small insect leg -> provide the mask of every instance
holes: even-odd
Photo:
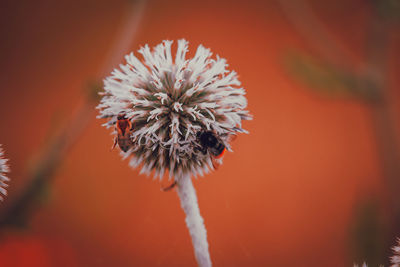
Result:
[[[111,151],[114,149],[117,144],[117,140],[118,142],[117,137],[114,138],[114,143],[110,150]]]
[[[167,187],[163,188],[160,189],[165,192],[170,190],[174,188],[177,184],[177,181],[174,181],[172,184]]]
[[[216,157],[212,157],[212,163],[214,170],[218,170],[219,166],[221,165],[221,161],[220,160],[215,158]]]

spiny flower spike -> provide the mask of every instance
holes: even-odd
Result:
[[[395,245],[392,249],[394,254],[391,258],[391,263],[392,263],[391,267],[400,267],[400,238],[397,238],[397,245]]]
[[[392,248],[394,254],[390,259],[391,264],[393,264],[389,267],[400,267],[400,238],[397,238],[397,245],[396,245],[393,247]],[[361,267],[368,267],[365,261]],[[353,267],[358,267],[358,265],[356,264],[354,264]],[[378,266],[381,267],[385,267],[382,265]]]
[[[354,264],[353,267],[369,267],[368,266],[365,262],[360,266],[358,264]],[[383,265],[379,265],[379,267],[385,267]]]
[[[239,132],[247,132],[241,128],[241,121],[251,118],[245,109],[247,105],[244,89],[240,87],[236,72],[227,70],[226,60],[217,56],[215,60],[211,58],[212,53],[201,45],[197,49],[195,56],[191,59],[185,58],[188,48],[188,42],[184,40],[179,40],[175,61],[172,60],[171,49],[172,41],[165,41],[154,48],[152,53],[147,44],[138,51],[144,58],[143,62],[136,58],[132,52],[125,57],[127,64],[120,65],[120,69],[115,69],[110,76],[104,80],[105,90],[104,95],[98,108],[101,109],[99,118],[109,118],[105,126],[113,127],[117,120],[118,115],[122,113],[131,120],[133,127],[131,134],[133,145],[124,155],[125,159],[131,155],[130,166],[136,167],[142,164],[141,173],[149,174],[154,169],[154,175],[162,178],[164,173],[168,169],[170,177],[195,176],[204,174],[213,168],[210,154],[204,154],[197,148],[200,146],[195,133],[206,130],[215,132],[229,149],[228,137]]]
[[[7,164],[8,159],[3,159],[4,153],[2,148],[0,144],[0,200],[3,201],[3,196],[7,196],[7,190],[5,189],[9,186],[5,183],[8,182],[10,179],[5,175],[9,172],[9,168]]]
[[[114,70],[104,81],[104,91],[101,102],[97,108],[101,110],[98,118],[108,118],[104,126],[115,129],[114,133],[117,137],[116,142],[122,150],[121,154],[125,158],[130,158],[130,166],[135,167],[141,166],[141,172],[148,175],[154,171],[154,177],[162,178],[166,171],[178,186],[178,194],[181,200],[181,204],[187,216],[187,223],[195,248],[196,257],[200,266],[210,266],[206,233],[198,208],[196,195],[190,178],[205,174],[216,167],[215,162],[221,163],[223,153],[226,149],[230,150],[229,140],[238,133],[247,133],[242,127],[242,120],[252,119],[246,109],[247,103],[244,89],[240,87],[236,72],[227,70],[226,60],[217,56],[213,59],[211,51],[200,44],[193,58],[187,59],[188,42],[179,39],[174,59],[171,52],[172,41],[164,41],[151,50],[147,44],[138,51],[144,59],[140,60],[131,53],[125,57],[127,63]],[[207,251],[204,256],[200,251]]]

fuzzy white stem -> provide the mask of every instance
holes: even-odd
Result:
[[[195,255],[197,262],[200,267],[211,267],[212,265],[208,249],[207,234],[203,220],[200,214],[196,193],[191,180],[191,176],[182,176],[178,181],[177,185],[178,185],[177,191],[180,199],[181,205],[186,215],[186,223],[191,237]]]

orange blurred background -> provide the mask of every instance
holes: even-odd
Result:
[[[358,205],[362,199],[377,199],[377,203],[386,202],[387,189],[370,106],[345,94],[320,92],[302,80],[289,68],[292,53],[310,55],[322,61],[316,47],[322,47],[301,33],[278,1],[220,1],[148,0],[144,5],[143,15],[129,50],[134,51],[147,42],[151,47],[165,39],[176,40],[185,37],[190,43],[190,55],[200,43],[228,60],[229,68],[235,70],[247,92],[250,111],[255,120],[243,123],[250,135],[241,135],[233,144],[234,153],[228,153],[218,171],[194,181],[208,234],[211,258],[215,266],[351,266],[353,262],[360,261],[353,252],[351,230]],[[109,152],[114,139],[93,112],[87,127],[68,152],[48,186],[40,206],[29,218],[28,227],[17,230],[13,227],[3,227],[0,242],[0,266],[196,266],[190,238],[176,192],[160,192],[160,183],[131,170],[116,151]],[[16,200],[30,180],[27,171],[47,143],[51,135],[71,120],[84,99],[85,88],[91,81],[104,78],[101,72],[128,13],[139,2],[95,0],[67,1],[67,0],[2,1],[0,21],[0,121],[1,127],[0,138],[11,166],[9,196],[0,206],[0,215]],[[368,27],[373,15],[371,2],[360,0],[330,2],[310,0],[309,4],[321,24],[345,52],[346,65],[355,70],[364,68]],[[385,79],[395,139],[399,136],[400,33],[398,25],[388,30],[386,56]],[[106,75],[117,65],[108,67]],[[331,59],[338,60],[333,53]]]

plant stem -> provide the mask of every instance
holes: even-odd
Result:
[[[178,186],[177,191],[180,199],[181,205],[186,215],[186,222],[192,241],[197,262],[200,267],[208,267],[212,266],[208,248],[207,234],[203,219],[200,214],[196,193],[191,180],[191,176],[182,176],[178,181]]]

